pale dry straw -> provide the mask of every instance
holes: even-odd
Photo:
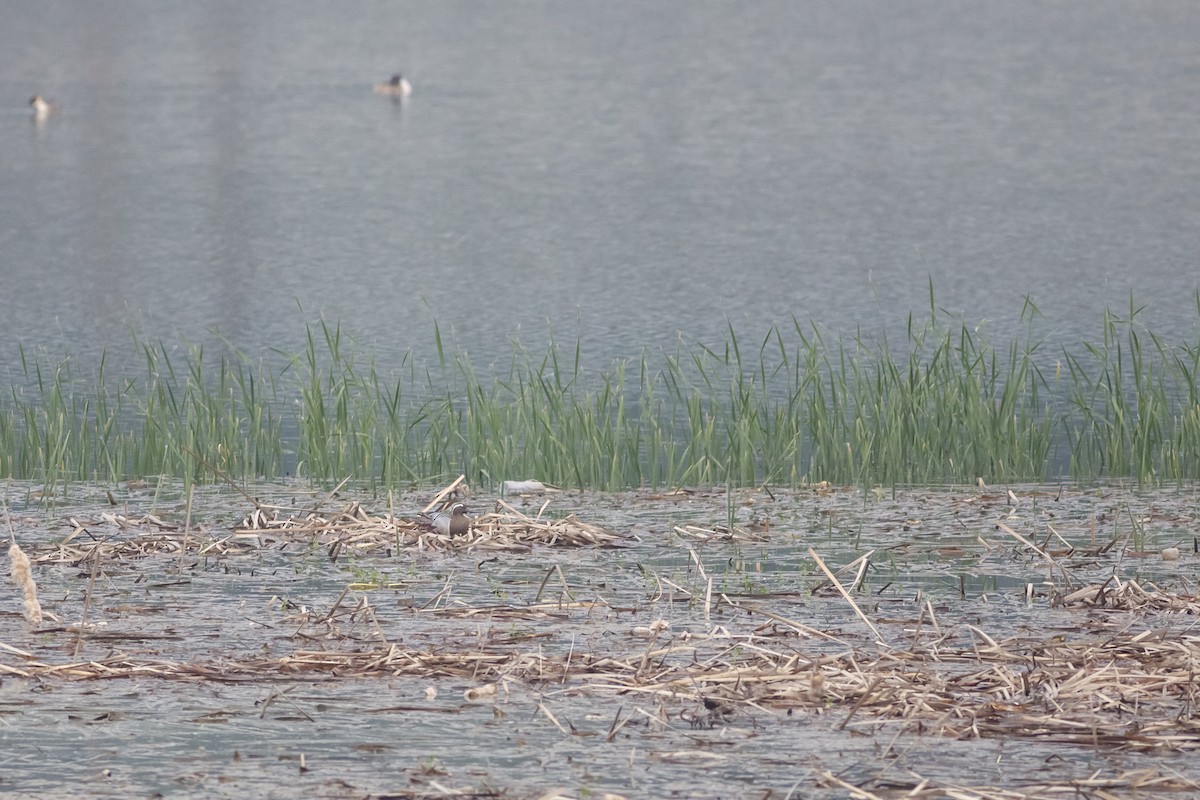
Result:
[[[37,596],[36,585],[32,576],[31,564],[28,558],[14,540],[9,549],[9,557],[11,562],[10,573],[13,583],[21,589],[23,594],[23,614],[28,623],[35,627],[40,626],[42,619],[42,611]]]
[[[23,593],[23,615],[28,623],[34,627],[40,626],[42,619],[42,611],[37,598],[36,586],[32,574],[31,562],[16,542],[15,533],[6,503],[4,503],[4,512],[10,532],[11,545],[9,550],[10,568],[10,574],[12,581]]]

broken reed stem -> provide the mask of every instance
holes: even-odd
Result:
[[[570,587],[560,565],[556,563],[554,568],[559,577],[563,592],[569,602],[574,602],[574,597],[571,592]],[[562,604],[561,597],[560,599],[560,605]]]
[[[864,692],[859,698],[848,714],[836,728],[838,730],[843,730],[860,709],[873,695],[881,680],[880,676],[875,676]]]
[[[570,731],[563,726],[557,719],[553,713],[542,703],[538,703],[538,711],[544,715],[556,728],[565,735],[569,735]]]
[[[352,476],[348,475],[339,482],[331,491],[326,494],[324,498],[319,499],[315,504],[308,509],[308,512],[314,514],[335,497],[340,490],[350,481]]]
[[[188,546],[188,538],[192,516],[195,484],[191,484],[188,489],[188,494],[185,523],[182,535],[182,541],[176,573],[182,574]]]
[[[702,579],[706,580],[706,587],[704,607],[704,617],[707,622],[710,618],[711,607],[712,599],[712,581],[711,577],[707,575],[702,562],[695,550],[689,547],[688,549],[692,559]]]
[[[460,474],[452,483],[441,490],[433,499],[429,504],[422,509],[421,513],[428,513],[433,509],[453,491],[465,480],[465,474]]]
[[[875,636],[877,641],[881,644],[885,644],[883,638],[880,633],[866,615],[865,615],[857,604],[815,551],[814,549],[809,548],[809,554],[828,578],[852,607],[855,612],[866,624]]]
[[[858,569],[854,580],[851,586],[853,590],[857,591],[861,586],[867,571],[870,565],[869,561],[870,557],[875,551],[871,550],[861,556],[857,559],[858,565]]]
[[[1056,567],[1060,566],[1053,558],[1040,548],[1016,532],[1011,528],[1003,523],[998,521],[995,525],[1000,529],[1034,551],[1045,559],[1051,567]]]
[[[554,570],[551,568],[546,571],[534,599],[534,605],[540,602],[544,590]]]
[[[619,706],[613,720],[605,739],[605,743],[610,743],[616,735],[624,726],[626,720],[621,720],[621,714],[624,706]]]
[[[803,624],[799,622],[758,606],[742,602],[736,602],[722,593],[722,600],[733,607],[762,615],[788,626],[805,635],[818,637],[845,646],[849,646],[847,642],[818,629]]]
[[[100,548],[97,544],[92,549],[89,555],[92,562],[92,566],[87,589],[85,595],[81,618],[76,634],[73,657],[77,658],[82,645],[83,636],[88,620],[88,613],[99,568],[100,556]]]

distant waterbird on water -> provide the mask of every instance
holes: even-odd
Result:
[[[42,121],[49,117],[56,109],[54,105],[49,102],[39,94],[36,94],[30,99],[29,104],[33,110],[33,117],[35,121]]]
[[[408,97],[412,91],[412,87],[409,81],[399,73],[395,73],[388,82],[375,84],[373,88],[376,93],[396,97]]]

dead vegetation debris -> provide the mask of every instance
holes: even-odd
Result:
[[[1169,629],[1116,629],[1102,624],[1086,635],[994,639],[975,627],[913,635],[906,647],[839,644],[835,651],[826,640],[809,650],[800,649],[787,625],[760,627],[748,634],[732,634],[721,627],[706,634],[674,633],[665,625],[652,628],[649,643],[631,633],[623,652],[554,651],[537,637],[488,637],[469,646],[452,639],[437,647],[415,648],[385,641],[382,634],[363,635],[375,623],[371,607],[361,603],[357,608],[320,617],[306,612],[294,634],[301,647],[281,657],[224,658],[186,663],[128,656],[115,651],[107,658],[52,665],[19,648],[4,645],[0,673],[29,679],[88,680],[138,677],[229,682],[394,677],[459,680],[471,684],[555,686],[558,693],[607,694],[679,707],[668,715],[667,724],[690,728],[756,723],[759,718],[797,714],[832,715],[840,727],[898,723],[908,731],[962,739],[1016,737],[1138,751],[1200,749],[1200,718],[1195,677],[1200,660],[1200,633]],[[592,604],[548,605],[535,608],[479,609],[479,616],[532,619],[593,611]],[[118,648],[120,640],[108,631],[107,645]],[[442,615],[444,608],[416,612]]]
[[[549,512],[550,501],[545,501],[531,516],[503,499],[496,499],[491,510],[473,517],[468,534],[454,537],[435,531],[422,516],[371,511],[359,501],[350,501],[335,509],[326,509],[327,500],[306,508],[258,502],[230,531],[201,523],[176,524],[153,514],[130,515],[107,511],[89,517],[75,516],[67,517],[68,533],[50,545],[38,546],[34,562],[79,564],[88,559],[117,562],[155,556],[188,554],[203,557],[250,555],[260,551],[285,548],[295,543],[328,547],[332,558],[341,552],[382,554],[410,548],[420,551],[477,552],[528,552],[537,547],[618,547],[631,538],[579,518],[576,514],[556,515]],[[462,488],[453,484],[438,495],[444,504],[465,496]]]
[[[366,600],[341,607],[342,598],[358,596],[353,583],[326,612],[307,610],[287,618],[287,654],[251,651],[183,660],[145,653],[137,644],[178,635],[94,628],[87,623],[35,630],[43,638],[61,631],[104,646],[104,656],[82,659],[78,646],[65,663],[0,641],[0,674],[35,681],[94,681],[135,678],[236,683],[406,678],[460,682],[468,702],[500,702],[514,687],[577,697],[610,697],[639,713],[613,717],[608,740],[632,720],[694,736],[723,727],[755,727],[774,719],[810,717],[836,729],[902,732],[962,739],[1008,739],[1071,744],[1108,751],[1159,752],[1200,750],[1200,698],[1195,678],[1200,661],[1200,635],[1187,618],[1200,615],[1200,597],[1132,579],[1074,580],[1078,555],[1094,560],[1114,550],[1119,536],[1092,550],[1050,547],[1060,536],[1032,537],[1009,518],[992,524],[1049,569],[1048,604],[1080,622],[1072,629],[993,637],[980,623],[940,626],[928,601],[917,620],[882,620],[855,601],[869,572],[872,550],[832,571],[810,550],[825,579],[806,586],[812,596],[842,597],[875,636],[822,631],[715,591],[698,553],[688,547],[701,581],[690,592],[657,575],[660,600],[664,582],[709,616],[724,606],[769,618],[769,623],[712,625],[700,632],[660,619],[609,635],[605,648],[577,647],[536,625],[571,625],[587,614],[610,621],[647,610],[640,602],[621,609],[600,596],[578,601],[560,566],[548,571],[533,603],[475,604],[434,599],[403,613],[477,624],[475,637],[449,631],[437,644],[401,642]],[[500,498],[474,517],[467,535],[442,535],[419,517],[345,501],[334,507],[332,495],[303,507],[258,503],[233,526],[191,521],[181,524],[150,514],[102,513],[69,517],[66,536],[29,548],[33,563],[85,564],[95,576],[100,564],[160,555],[247,556],[300,544],[356,553],[529,551],[538,547],[620,547],[633,539],[572,515],[550,513],[551,499],[524,511]],[[856,797],[979,798],[1110,796],[1200,789],[1184,777],[1145,769],[1115,774],[1002,788],[940,782],[919,777],[853,784],[827,772],[817,782]],[[771,525],[708,525],[686,522],[668,528],[686,542],[768,542]],[[429,507],[469,497],[458,480],[438,493]],[[557,577],[563,601],[542,602],[546,588]],[[153,604],[126,608],[125,613],[160,613]],[[922,522],[902,516],[905,532]]]
[[[472,517],[470,529],[466,535],[454,536],[437,532],[423,520],[387,514],[373,514],[355,501],[339,511],[324,514],[314,511],[298,514],[289,509],[261,505],[246,517],[233,533],[238,539],[254,541],[259,546],[270,546],[282,540],[304,540],[367,552],[403,548],[448,551],[494,551],[527,552],[535,547],[616,547],[625,538],[598,525],[583,521],[574,514],[558,517],[546,516],[544,504],[536,515],[529,516],[503,500],[497,500],[492,511]]]

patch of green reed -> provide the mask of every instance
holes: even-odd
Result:
[[[273,407],[273,392],[262,394],[262,379],[242,356],[224,356],[211,366],[201,348],[184,353],[184,369],[177,373],[171,353],[164,345],[144,345],[145,375],[120,379],[114,386],[105,375],[106,359],[102,357],[96,374],[82,379],[72,373],[73,364],[69,357],[50,368],[31,360],[22,349],[21,356],[26,382],[12,386],[0,413],[0,471],[6,476],[40,479],[51,489],[64,481],[105,481],[145,475],[174,475],[189,482],[216,478],[210,467],[235,477],[279,476],[283,453],[280,425]]]
[[[307,332],[308,347],[303,354],[291,357],[291,366],[299,376],[299,393],[297,471],[330,479],[337,475],[359,475],[371,478],[374,474],[375,443],[369,435],[377,425],[378,399],[371,393],[370,370],[360,371],[353,353],[343,353],[341,325],[330,326],[322,321],[320,327],[322,348],[315,339],[311,327]],[[319,358],[324,352],[328,359]]]
[[[1070,471],[1093,475],[1135,476],[1139,481],[1178,480],[1200,477],[1200,360],[1200,344],[1171,345],[1139,324],[1138,318],[1143,309],[1131,299],[1126,317],[1105,310],[1100,344],[1084,343],[1084,352],[1078,356],[1064,351],[1063,358],[1071,377],[1069,398],[1075,412],[1066,417],[1065,430],[1070,442]],[[1195,300],[1200,313],[1200,292]]]
[[[188,481],[279,476],[289,471],[323,484],[349,477],[372,486],[393,487],[466,475],[482,485],[533,477],[560,485],[613,490],[633,486],[800,484],[809,480],[880,485],[1040,480],[1065,474],[1072,478],[1127,477],[1152,482],[1200,477],[1200,344],[1173,345],[1145,329],[1132,302],[1127,316],[1106,313],[1100,342],[1051,354],[1032,333],[1039,311],[1030,301],[1022,311],[1030,332],[997,350],[977,331],[937,309],[931,289],[928,316],[911,315],[900,345],[861,334],[831,340],[820,328],[794,320],[747,347],[731,325],[719,346],[696,344],[588,370],[581,343],[531,352],[515,342],[506,368],[480,373],[465,353],[447,353],[436,327],[437,362],[419,366],[410,354],[386,375],[334,323],[309,327],[304,352],[286,355],[286,367],[275,373],[226,345],[215,357],[200,349],[143,344],[144,374],[109,379],[103,357],[95,375],[73,376],[70,357],[57,364],[21,355],[25,381],[12,387],[0,406],[0,474],[58,482],[166,474]]]
[[[217,472],[237,478],[278,475],[284,457],[272,377],[264,378],[245,356],[229,350],[212,362],[200,346],[183,351],[180,370],[165,345],[143,345],[146,372],[141,381],[128,381],[116,395],[124,411],[117,420],[131,419],[125,450],[128,474],[139,475],[167,474],[181,477],[187,482],[217,479]]]

